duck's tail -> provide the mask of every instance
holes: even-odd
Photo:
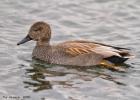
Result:
[[[121,64],[128,60],[128,59],[136,57],[131,53],[129,53],[131,52],[127,49],[122,48],[124,49],[120,48],[117,49],[121,52],[118,52],[120,56],[113,56],[106,58],[105,59],[115,64]]]

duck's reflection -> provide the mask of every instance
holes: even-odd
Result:
[[[81,67],[63,66],[53,65],[49,65],[41,61],[34,59],[33,58],[32,63],[30,69],[26,69],[26,76],[28,80],[29,81],[24,81],[25,85],[26,83],[26,88],[29,88],[36,92],[48,89],[52,89],[54,85],[63,85],[65,87],[73,87],[74,83],[73,81],[77,79],[80,79],[84,81],[91,81],[95,78],[101,78],[115,83],[119,85],[126,85],[125,83],[117,81],[119,79],[113,76],[112,77],[112,73],[119,73],[117,72],[113,72],[106,69],[100,68],[98,67],[100,66],[92,67],[85,67],[87,68]],[[122,74],[121,72],[120,74]],[[124,72],[123,74],[125,74]],[[80,84],[79,82],[78,84]]]
[[[43,90],[47,89],[51,89],[52,87],[49,81],[44,80],[45,78],[44,71],[42,67],[40,66],[36,67],[38,66],[33,66],[32,68],[34,69],[26,69],[26,72],[28,76],[31,80],[32,81],[24,81],[25,84],[27,84],[29,85],[25,87],[28,88],[33,87],[33,91],[36,91],[34,92]]]

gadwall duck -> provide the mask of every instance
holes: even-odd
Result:
[[[51,34],[51,30],[50,25],[44,22],[35,22],[31,27],[27,36],[16,45],[18,45],[22,44],[28,41],[33,40],[37,42],[32,54],[33,58],[36,58],[40,60],[46,61],[47,63],[54,64],[66,65],[79,66],[91,66],[101,64],[119,64],[123,63],[127,60],[132,57],[132,56],[127,48],[123,48],[114,46],[106,45],[106,44],[89,41],[81,40],[76,40],[63,42],[56,45],[50,45]]]

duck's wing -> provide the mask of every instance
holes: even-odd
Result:
[[[128,50],[129,49],[124,48],[116,47],[100,43],[87,41],[80,40],[78,41],[69,41],[59,44],[59,46],[62,46],[65,50],[65,52],[73,56],[75,56],[88,54],[92,53],[90,54],[97,54],[103,56],[103,58],[106,58],[114,56],[121,57],[125,57],[130,56],[130,54]]]
[[[71,41],[63,42],[65,43],[76,43],[74,42],[79,43],[91,43],[100,45],[114,48],[114,49],[118,49],[131,50],[128,48],[126,48],[114,46],[102,43],[90,41],[80,40],[75,40]]]

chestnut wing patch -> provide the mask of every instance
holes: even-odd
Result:
[[[68,53],[73,56],[83,55],[84,54],[95,53],[94,50],[94,48],[98,45],[95,45],[88,43],[89,44],[85,43],[69,43],[66,45],[65,46],[66,53]]]
[[[103,56],[105,58],[110,57],[114,55],[115,56],[120,56],[119,53],[120,51],[111,47],[105,46],[100,44],[92,43],[94,42],[89,42],[85,41],[87,42],[81,41],[68,41],[70,42],[65,42],[60,45],[64,47],[62,48],[65,48],[65,52],[73,56],[75,56],[87,54],[91,53],[92,54],[97,54]]]

